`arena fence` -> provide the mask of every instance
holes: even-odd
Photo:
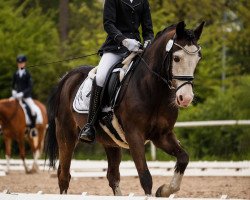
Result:
[[[231,161],[224,162],[220,161],[193,161],[189,163],[187,168],[185,172],[185,176],[250,176],[250,161],[237,161],[239,162]],[[78,160],[72,160],[71,167],[71,176],[76,178],[85,177],[106,177],[106,173],[108,165],[107,161],[103,160],[102,161]],[[174,161],[148,161],[147,163],[150,171],[153,176],[172,176],[173,174],[175,163]],[[134,161],[122,161],[120,165],[120,172],[121,176],[138,176],[135,166]],[[21,160],[10,159],[10,170],[24,170]],[[45,164],[44,160],[38,160],[40,170],[47,171],[49,170],[50,173],[57,173],[53,171],[54,170],[49,168],[47,163]],[[6,161],[4,160],[0,160],[0,176],[5,176]],[[33,160],[27,160],[27,164],[31,166]]]
[[[188,128],[193,127],[193,128],[197,127],[212,126],[236,126],[241,125],[239,126],[246,125],[250,125],[250,120],[212,120],[210,121],[195,121],[177,122],[175,123],[175,127],[183,127]],[[156,147],[152,144],[154,143],[150,142],[151,154],[151,156],[152,160],[156,160]]]

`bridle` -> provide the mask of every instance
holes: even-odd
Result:
[[[166,53],[163,60],[162,67],[164,69],[166,65],[167,67],[167,78],[164,78],[163,76],[156,72],[151,69],[146,62],[142,57],[140,57],[150,72],[156,76],[161,80],[168,85],[169,89],[174,90],[176,92],[182,87],[187,84],[189,84],[192,86],[193,86],[193,82],[194,76],[184,76],[186,75],[180,76],[176,76],[172,74],[172,56],[173,52],[172,49],[174,45],[175,45],[180,48],[186,53],[190,55],[193,55],[198,53],[201,49],[200,45],[196,51],[192,52],[189,51],[179,44],[175,42],[176,36],[176,34],[175,34],[172,39],[169,40],[166,46]],[[174,79],[176,80],[185,81],[181,85],[176,88],[173,85],[172,79],[173,81]],[[166,64],[167,61],[167,66]]]

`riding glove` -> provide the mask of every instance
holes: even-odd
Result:
[[[16,94],[15,97],[15,98],[20,99],[22,98],[24,94],[22,93],[24,92],[20,92]]]
[[[136,52],[139,51],[140,46],[141,46],[140,42],[136,41],[138,40],[132,39],[124,39],[122,42],[123,46],[124,46],[130,51]]]
[[[17,91],[16,90],[12,90],[12,97],[15,97],[17,93]]]

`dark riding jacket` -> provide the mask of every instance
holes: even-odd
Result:
[[[101,55],[105,52],[124,53],[128,51],[127,48],[122,45],[122,41],[127,38],[134,39],[141,42],[141,39],[139,31],[139,27],[142,26],[142,33],[143,41],[149,40],[153,40],[154,36],[151,15],[148,0],[133,0],[132,4],[129,0],[105,0],[104,9],[103,20],[104,28],[108,35],[105,42],[102,46],[99,51]]]
[[[22,97],[26,98],[31,97],[32,91],[32,81],[30,73],[25,69],[22,70],[25,70],[22,76],[20,78],[18,71],[18,70],[14,73],[13,78],[12,85],[12,89],[17,91],[19,94],[19,92],[23,92],[24,96]]]

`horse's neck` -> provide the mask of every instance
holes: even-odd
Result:
[[[16,112],[15,109],[15,105],[16,107],[18,102],[16,101],[1,101],[0,104],[0,119],[3,123],[4,122],[8,121],[8,118]]]
[[[143,104],[149,104],[153,106],[162,106],[159,104],[160,100],[165,107],[168,101],[170,101],[170,97],[174,94],[170,91],[167,85],[155,75],[153,74],[151,70],[155,70],[153,65],[155,65],[155,62],[152,62],[150,52],[146,52],[143,56],[142,59],[145,61],[141,61],[138,66],[136,66],[130,85],[131,89],[131,91],[130,95],[136,96],[137,99],[139,99],[145,103]],[[149,66],[145,66],[145,62]],[[151,68],[149,70],[147,67]]]

